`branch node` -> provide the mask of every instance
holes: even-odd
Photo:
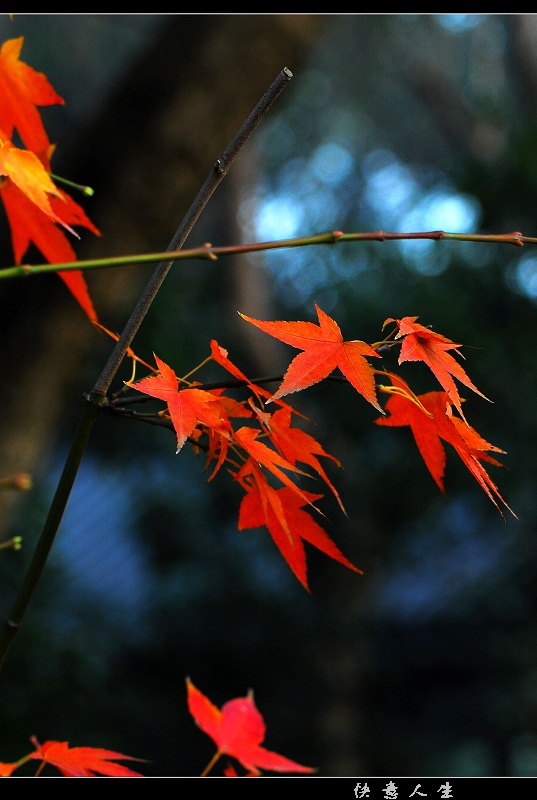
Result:
[[[218,260],[218,256],[212,251],[212,243],[208,242],[205,242],[202,246],[202,248],[206,250],[206,259],[214,261]]]

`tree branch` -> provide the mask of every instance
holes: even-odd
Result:
[[[164,252],[85,260],[53,264],[25,265],[14,266],[0,270],[0,279],[21,278],[36,274],[76,270],[91,270],[164,261],[169,265],[172,261],[189,259],[216,260],[219,256],[236,255],[278,249],[301,247],[352,241],[376,241],[381,242],[397,240],[436,240],[507,244],[519,247],[525,244],[537,244],[537,237],[524,236],[521,232],[513,232],[505,234],[485,234],[453,233],[442,231],[412,232],[386,232],[382,231],[347,233],[339,231],[332,231],[309,236],[276,241],[224,246],[213,246],[209,243],[195,248],[176,250],[169,250]]]

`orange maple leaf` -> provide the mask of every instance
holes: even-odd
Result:
[[[415,397],[406,382],[398,376],[390,374],[393,386],[402,389],[402,393],[391,396],[386,405],[386,410],[390,412],[390,416],[375,420],[376,424],[384,426],[410,426],[419,450],[430,472],[440,489],[444,491],[443,478],[446,458],[441,439],[452,445],[463,462],[501,513],[498,500],[516,517],[499,492],[497,487],[486,471],[481,461],[486,461],[497,466],[502,466],[496,459],[487,454],[491,451],[503,454],[504,451],[483,439],[466,421],[453,416],[450,403],[450,398],[448,392],[431,392]],[[415,401],[421,404],[421,409]]]
[[[307,464],[316,471],[329,487],[336,498],[343,512],[346,513],[339,494],[329,479],[317,457],[322,456],[330,459],[341,468],[341,463],[333,456],[326,452],[315,438],[299,428],[291,428],[291,419],[292,411],[290,406],[279,410],[272,415],[259,413],[270,434],[271,440],[288,462],[295,466],[297,461]]]
[[[59,196],[59,192],[39,158],[32,152],[15,147],[10,141],[5,138],[0,129],[0,175],[10,179],[30,201],[34,204],[47,216],[53,221],[62,225],[72,234],[76,235],[72,228],[53,211],[49,196]]]
[[[244,319],[270,335],[304,352],[300,354],[291,362],[278,391],[269,400],[273,401],[288,394],[304,389],[326,378],[337,366],[355,389],[378,410],[383,412],[376,399],[375,388],[374,371],[364,356],[380,357],[367,343],[358,340],[345,342],[340,329],[336,322],[326,314],[315,304],[319,325],[310,322],[260,321],[241,314]]]
[[[220,346],[216,340],[211,340],[210,345],[213,360],[233,375],[238,380],[243,381],[259,400],[261,402],[261,397],[268,399],[271,395],[267,390],[251,382],[249,378],[228,358],[228,353],[226,349]]]
[[[155,360],[160,374],[143,379],[132,386],[137,390],[156,398],[163,400],[167,403],[170,416],[177,435],[177,453],[181,450],[186,440],[192,433],[199,422],[225,436],[231,436],[232,429],[218,396],[197,388],[189,388],[178,391],[178,379],[174,370],[162,361],[155,354]]]
[[[0,49],[0,127],[5,133],[8,139],[12,139],[13,129],[16,129],[27,148],[35,153],[43,152],[50,144],[39,113],[36,106],[47,106],[55,104],[63,104],[63,100],[55,91],[44,74],[38,72],[18,58],[25,38],[20,37],[4,42]]]
[[[449,396],[450,401],[457,409],[464,419],[460,397],[452,376],[484,398],[488,400],[471,381],[462,367],[447,351],[452,349],[459,355],[460,345],[422,325],[416,323],[417,317],[405,317],[400,320],[388,318],[383,325],[393,321],[398,325],[399,331],[396,338],[404,337],[399,358],[399,363],[406,361],[422,361],[426,363]]]
[[[10,226],[16,264],[20,264],[24,255],[30,244],[34,243],[49,263],[76,261],[76,255],[65,235],[49,216],[37,206],[9,179],[5,179],[0,185],[0,191]],[[57,188],[57,196],[50,198],[50,205],[54,214],[62,219],[64,225],[79,225],[87,228],[97,235],[101,234],[89,219],[81,207],[67,194]],[[81,270],[57,272],[93,323],[98,321],[82,271]]]
[[[216,340],[210,340],[211,353],[213,360],[229,372],[237,379],[244,382],[250,389],[257,389],[260,388],[251,383],[247,377],[228,357],[228,351],[224,348],[220,346]]]
[[[234,441],[251,456],[241,468],[235,477],[240,481],[244,477],[252,473],[252,469],[258,469],[257,464],[262,465],[267,469],[285,485],[308,503],[307,494],[300,489],[281,469],[304,475],[307,475],[262,442],[258,441],[257,437],[261,434],[261,431],[250,427],[244,426],[234,433]]]
[[[266,728],[263,718],[255,704],[252,691],[245,697],[231,700],[224,704],[220,710],[186,678],[188,708],[198,727],[213,739],[218,749],[216,754],[204,774],[209,770],[220,756],[225,754],[238,760],[251,774],[260,775],[259,768],[284,773],[311,773],[313,770],[276,753],[270,751],[261,746],[265,736]]]
[[[75,235],[71,225],[83,225],[99,235],[98,231],[82,210],[70,197],[55,186],[48,174],[50,170],[49,160],[53,149],[46,133],[37,107],[63,103],[63,99],[55,92],[44,74],[38,72],[18,59],[24,39],[20,37],[5,42],[0,49],[0,177],[0,189],[11,229],[16,264],[20,264],[23,256],[32,241],[50,263],[76,260],[76,256],[64,235],[53,223],[58,223]],[[82,271],[70,271],[60,276],[91,320],[97,320]],[[15,129],[28,149],[21,150],[10,143]]]
[[[238,529],[241,530],[266,526],[282,555],[297,578],[308,592],[306,556],[302,540],[309,542],[330,557],[356,572],[363,573],[346,559],[327,534],[303,508],[307,503],[312,504],[323,496],[304,491],[304,500],[290,488],[286,487],[276,490],[270,486],[261,472],[257,471],[255,475],[255,484],[243,484],[247,492],[240,505]]]
[[[118,777],[144,777],[140,774],[120,764],[113,763],[114,760],[141,760],[119,753],[100,748],[82,747],[69,748],[68,742],[47,741],[41,746],[33,736],[32,741],[36,748],[35,752],[31,754],[31,758],[57,767],[64,776],[75,777],[90,777],[96,774]]]

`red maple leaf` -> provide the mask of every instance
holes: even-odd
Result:
[[[307,475],[262,442],[256,439],[262,432],[253,428],[244,426],[234,433],[234,441],[251,456],[244,464],[235,477],[239,480],[250,474],[261,465],[267,469],[286,486],[293,491],[308,504],[307,495],[281,470],[284,469],[296,473]]]
[[[18,58],[25,38],[21,37],[4,42],[0,49],[0,127],[5,133],[8,139],[12,138],[14,127],[27,148],[35,153],[45,150],[50,144],[39,113],[36,106],[47,106],[55,104],[63,104],[63,100],[55,91],[44,74],[38,72]]]
[[[299,581],[309,591],[307,579],[306,556],[302,540],[307,541],[330,557],[356,572],[362,572],[347,560],[327,534],[303,508],[307,503],[312,504],[323,496],[304,491],[304,500],[290,488],[286,487],[276,490],[269,485],[261,471],[254,471],[255,484],[243,484],[247,492],[240,505],[238,529],[241,530],[266,526],[282,555]]]
[[[10,180],[6,178],[0,186],[0,194],[3,200],[11,230],[12,241],[16,264],[20,264],[25,253],[31,243],[35,244],[49,263],[76,261],[76,255],[63,231]],[[58,190],[58,196],[50,198],[51,209],[67,224],[84,226],[99,236],[98,230],[91,222],[81,207],[68,195]],[[82,271],[75,270],[58,273],[92,322],[97,322],[97,318]]]
[[[16,264],[20,263],[31,242],[35,244],[50,263],[76,260],[76,256],[65,236],[54,223],[58,223],[74,234],[71,225],[81,225],[100,235],[82,210],[68,195],[57,188],[49,177],[50,167],[49,160],[53,151],[46,133],[37,107],[64,103],[43,74],[36,71],[19,59],[24,38],[7,40],[0,49],[0,176],[6,176],[0,180],[0,188],[11,229]],[[81,271],[69,271],[60,276],[91,320],[95,322],[97,318]],[[21,150],[13,146],[11,141],[15,128],[28,150]]]
[[[227,350],[219,345],[217,341],[213,339],[210,343],[212,358],[237,379],[243,381],[247,384],[251,383],[244,373],[229,360]]]
[[[450,401],[457,409],[464,419],[460,397],[452,376],[481,396],[487,399],[471,381],[462,367],[447,351],[452,349],[459,355],[460,345],[420,324],[416,323],[417,317],[405,317],[400,320],[388,318],[383,325],[393,321],[398,325],[399,331],[396,338],[404,337],[399,358],[399,363],[406,361],[422,361],[426,363],[449,396]]]
[[[253,319],[241,314],[244,319],[270,335],[296,348],[304,351],[291,362],[278,391],[269,399],[273,401],[288,394],[304,389],[326,378],[337,366],[355,389],[378,410],[383,411],[376,400],[374,371],[364,357],[380,357],[367,343],[360,341],[344,341],[341,331],[336,322],[315,305],[319,322],[319,326],[311,322],[261,321]]]
[[[210,345],[213,360],[233,375],[237,380],[244,381],[261,403],[261,397],[267,399],[271,397],[270,392],[263,388],[251,382],[249,378],[228,358],[228,353],[226,349],[220,346],[216,340],[211,340]]]
[[[391,415],[375,420],[377,425],[397,427],[406,425],[410,426],[420,453],[426,465],[439,488],[444,492],[444,484],[443,480],[446,458],[445,451],[439,436],[438,422],[430,409],[435,407],[437,395],[445,393],[432,392],[419,396],[420,407],[417,403],[412,401],[413,395],[407,383],[397,375],[390,374],[392,385],[402,390],[402,394],[393,394],[386,403],[385,410]]]
[[[236,759],[251,773],[259,775],[259,768],[279,772],[312,773],[312,769],[299,764],[285,757],[265,749],[261,745],[265,737],[266,727],[262,716],[256,707],[252,691],[245,697],[231,700],[224,704],[220,710],[186,678],[188,708],[197,725],[212,738],[217,747],[217,753],[206,771],[212,766],[220,755],[226,754]]]
[[[69,748],[68,742],[47,741],[41,746],[34,737],[32,741],[36,748],[35,752],[31,754],[31,758],[57,767],[64,776],[73,777],[90,777],[96,774],[118,777],[144,777],[140,774],[120,764],[112,763],[116,760],[141,760],[119,753],[100,748],[82,747]]]
[[[25,196],[53,221],[62,225],[74,235],[72,228],[53,211],[50,201],[53,196],[58,196],[59,192],[45,168],[41,160],[32,152],[15,147],[0,128],[0,174],[14,183]]]
[[[178,390],[178,379],[174,370],[162,361],[155,354],[155,359],[160,374],[143,379],[132,385],[138,390],[153,397],[161,399],[167,403],[170,416],[177,435],[177,453],[181,450],[186,440],[192,433],[199,422],[225,436],[230,436],[232,430],[219,397],[204,390],[193,388]]]
[[[487,454],[491,451],[500,453],[504,452],[481,437],[466,421],[453,416],[448,392],[431,392],[415,397],[403,379],[390,373],[390,378],[394,387],[400,391],[389,398],[385,409],[390,412],[390,416],[376,420],[376,424],[384,426],[410,426],[419,450],[431,474],[441,490],[444,491],[443,477],[446,457],[441,439],[452,445],[463,462],[495,505],[501,511],[498,500],[516,516],[503,498],[481,462],[486,461],[497,466],[502,466],[496,459]]]
[[[295,466],[297,461],[311,466],[321,477],[332,491],[344,513],[345,511],[338,492],[330,481],[317,457],[322,456],[330,459],[341,468],[341,463],[333,456],[326,452],[315,438],[299,428],[291,428],[292,409],[287,407],[279,410],[272,415],[260,413],[269,432],[272,441],[288,462]]]

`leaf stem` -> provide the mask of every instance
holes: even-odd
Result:
[[[205,359],[198,365],[191,370],[185,375],[178,379],[183,382],[189,383],[188,378],[190,377],[209,362],[213,360],[212,354]]]
[[[200,777],[206,777],[207,775],[221,756],[223,754],[221,750],[217,750],[217,751],[211,760],[205,768],[200,775]]]
[[[79,184],[67,179],[57,175],[53,173],[49,173],[50,177],[57,183],[61,183],[65,185],[78,191],[87,196],[93,196],[94,192],[93,188],[89,186]]]

